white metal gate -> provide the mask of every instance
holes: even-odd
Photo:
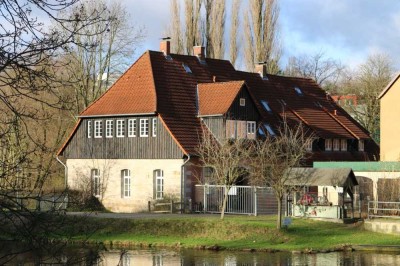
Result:
[[[254,215],[261,214],[277,214],[277,201],[271,188],[264,187],[244,186],[232,186],[228,193],[227,203],[225,213]],[[196,185],[195,192],[195,196],[194,211],[201,212],[216,213],[220,213],[222,206],[226,187],[221,185]],[[285,212],[286,209],[286,199],[282,204]]]

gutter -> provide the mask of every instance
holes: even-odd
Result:
[[[67,165],[62,162],[59,158],[57,154],[56,159],[62,166],[63,164],[64,169],[65,183],[65,189],[67,189],[68,183],[68,169]]]
[[[152,112],[148,113],[136,113],[118,114],[112,114],[94,115],[81,115],[77,117],[79,118],[88,118],[105,117],[115,117],[132,116],[139,116],[154,115],[157,113],[155,112]]]
[[[191,158],[190,154],[186,155],[188,156],[186,160],[183,163],[181,167],[181,201],[183,204],[184,206],[185,194],[185,165]],[[181,206],[181,208],[181,214],[183,211]]]

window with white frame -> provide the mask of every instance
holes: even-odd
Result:
[[[155,137],[157,136],[157,118],[153,118],[152,121],[152,136]]]
[[[119,137],[124,137],[125,135],[125,120],[119,119],[121,120],[116,120],[117,128],[117,132],[116,136]]]
[[[87,138],[91,138],[92,136],[92,121],[88,120],[90,121],[87,121]]]
[[[149,122],[147,118],[145,119],[140,119],[140,137],[148,137],[149,133]]]
[[[106,138],[112,138],[113,136],[113,120],[106,120]]]
[[[123,198],[127,198],[131,197],[131,173],[129,169],[125,169],[121,171],[122,195]]]
[[[136,130],[137,128],[136,123],[136,119],[129,119],[128,122],[128,137],[136,137]]]
[[[97,138],[102,138],[102,120],[95,120],[94,127],[95,125],[94,132],[94,137]]]
[[[364,140],[359,140],[358,143],[358,150],[360,151],[364,151],[364,147],[365,149],[364,145],[364,143],[365,145]]]
[[[155,188],[155,198],[158,199],[163,199],[164,193],[164,177],[163,170],[157,169],[158,170],[154,170]]]
[[[254,121],[247,121],[247,135],[255,135],[256,129],[256,122]]]
[[[95,168],[96,169],[91,169],[91,187],[92,193],[94,196],[99,197],[101,194],[101,189],[100,174],[100,170]]]
[[[347,140],[345,139],[341,139],[341,151],[347,151]]]
[[[325,151],[331,151],[332,149],[332,139],[326,139],[325,142]]]
[[[240,98],[240,106],[245,106],[246,104],[246,99],[244,98]]]
[[[340,140],[338,139],[333,139],[333,150],[335,151],[339,151],[340,149]]]

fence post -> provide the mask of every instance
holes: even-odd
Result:
[[[151,212],[151,201],[148,201],[148,211]]]
[[[256,216],[258,215],[258,211],[257,209],[258,207],[257,202],[258,204],[257,200],[258,202],[257,195],[257,187],[254,186],[253,188],[254,190],[254,205],[255,203],[254,210],[254,215]]]
[[[174,203],[172,199],[170,202],[171,206],[170,209],[170,213],[173,213]]]
[[[203,212],[205,213],[207,209],[207,202],[206,191],[208,186],[207,184],[203,186],[203,198],[204,202],[203,207]]]
[[[368,195],[367,197],[367,218],[369,221],[370,217],[370,199]]]

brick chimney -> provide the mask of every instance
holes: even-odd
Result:
[[[160,51],[164,53],[165,57],[166,56],[170,54],[170,41],[168,40],[162,40],[160,43]]]
[[[193,49],[193,55],[197,56],[200,61],[204,61],[205,59],[205,47],[201,46],[194,46]]]
[[[256,63],[255,66],[255,72],[259,74],[262,77],[260,78],[266,79],[267,77],[267,75],[266,62],[259,62],[261,63]]]

